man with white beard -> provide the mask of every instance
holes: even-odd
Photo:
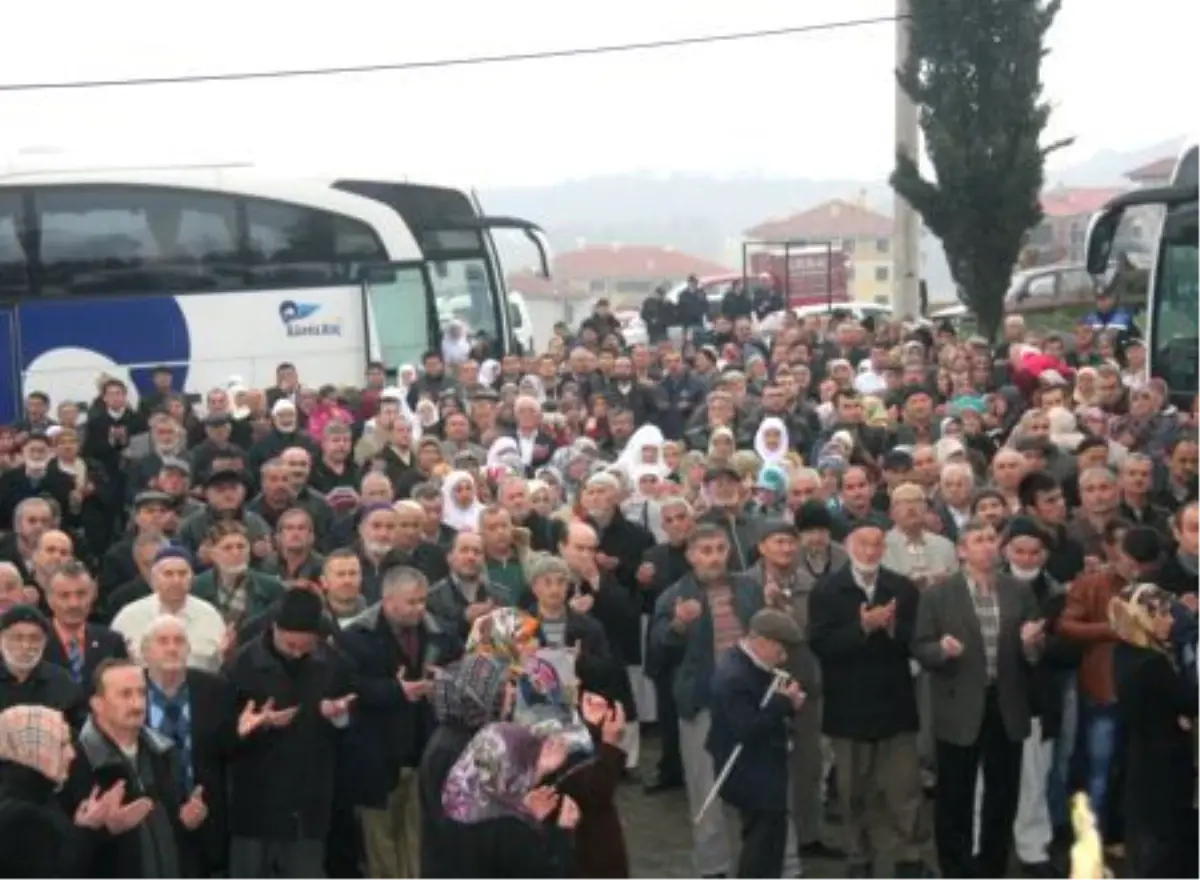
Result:
[[[43,656],[50,629],[50,623],[37,609],[29,605],[15,605],[0,615],[0,711],[16,705],[39,705],[61,711],[76,730],[86,717],[85,696],[81,688],[73,682],[65,670],[44,660]]]
[[[854,522],[845,543],[850,562],[821,580],[809,599],[809,643],[821,664],[824,696],[823,733],[832,739],[838,774],[847,860],[844,877],[868,877],[876,855],[894,859],[894,877],[924,877],[918,833],[921,792],[917,746],[918,714],[910,663],[910,646],[920,593],[909,579],[880,565],[885,551],[885,531],[880,524],[867,518]]]

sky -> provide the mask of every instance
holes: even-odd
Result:
[[[508,64],[267,81],[64,91],[0,92],[0,172],[78,166],[247,162],[288,172],[385,175],[484,187],[551,184],[566,179],[628,172],[778,175],[882,180],[892,163],[894,24],[885,24],[689,48]],[[164,3],[159,0],[44,0],[6,4],[0,85],[422,61],[612,44],[803,25],[893,15],[895,0],[495,0],[280,2],[273,0],[212,0]],[[1194,0],[1067,0],[1052,32],[1043,77],[1055,111],[1047,137],[1075,136],[1077,143],[1052,161],[1070,165],[1104,149],[1133,149],[1198,129],[1193,102],[1182,99],[1200,11]]]

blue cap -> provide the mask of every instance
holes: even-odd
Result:
[[[170,544],[160,549],[155,556],[154,563],[156,564],[161,561],[172,559],[179,559],[187,563],[190,567],[194,567],[191,555],[185,548],[174,544]]]

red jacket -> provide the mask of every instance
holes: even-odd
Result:
[[[1031,397],[1039,386],[1040,377],[1045,373],[1051,371],[1056,372],[1065,379],[1071,379],[1076,371],[1065,363],[1051,355],[1034,351],[1021,356],[1020,366],[1015,369],[1012,376],[1013,384],[1027,397]]]

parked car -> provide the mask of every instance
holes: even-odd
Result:
[[[629,310],[618,310],[613,313],[621,323],[621,334],[627,346],[646,345],[649,341],[647,328],[638,311]]]

